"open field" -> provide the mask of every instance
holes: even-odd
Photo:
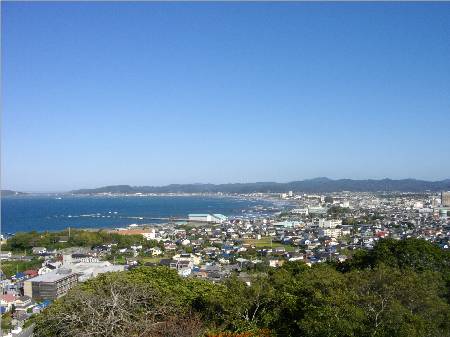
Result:
[[[270,248],[283,247],[288,251],[293,251],[295,247],[288,245],[287,245],[277,242],[272,242],[272,238],[270,237],[263,237],[259,240],[255,239],[245,239],[243,243],[248,244],[255,246],[257,249],[262,248]]]
[[[142,257],[138,259],[140,260],[139,261],[143,263],[159,263],[160,261],[163,257]]]
[[[25,270],[32,269],[37,269],[41,267],[43,261],[38,259],[34,259],[30,261],[15,261],[11,260],[5,261],[1,261],[1,270],[5,275],[6,277],[10,277],[18,272],[24,272]]]

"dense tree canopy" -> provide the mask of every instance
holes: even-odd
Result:
[[[341,271],[348,271],[354,269],[358,269],[373,268],[381,264],[397,268],[404,269],[410,268],[419,272],[429,270],[443,272],[448,272],[450,267],[450,252],[442,249],[424,240],[415,239],[400,240],[386,239],[380,241],[375,245],[374,249],[369,251],[363,250],[359,250],[352,258],[340,266]]]
[[[33,231],[31,232],[20,232],[8,239],[7,244],[1,249],[23,252],[29,250],[34,247],[45,247],[48,249],[58,249],[76,246],[90,247],[103,245],[106,244],[116,244],[118,248],[125,248],[134,244],[151,245],[151,242],[147,241],[142,235],[122,235],[115,233],[111,233],[105,230],[92,231],[80,230],[76,230],[72,229],[69,236],[69,231],[67,230],[59,232],[49,232],[41,233]]]

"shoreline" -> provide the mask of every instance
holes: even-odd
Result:
[[[197,213],[194,211],[186,211],[186,214],[166,214],[163,209],[160,215],[149,215],[129,214],[106,213],[104,209],[98,211],[88,212],[80,211],[84,214],[55,215],[49,214],[45,218],[56,218],[60,216],[62,220],[55,220],[60,223],[46,228],[38,228],[42,226],[31,226],[24,230],[4,230],[4,226],[2,226],[1,234],[5,236],[21,232],[57,232],[66,231],[70,228],[76,230],[96,231],[105,230],[112,230],[116,228],[127,228],[131,225],[136,224],[139,228],[146,227],[156,227],[168,225],[182,225],[187,221],[176,221],[176,219],[187,219],[189,213]],[[113,195],[67,195],[67,197],[73,200],[80,199],[92,199],[93,200],[114,198],[147,198],[151,199],[156,198],[200,198],[209,198],[234,200],[253,203],[261,203],[265,204],[264,213],[260,211],[253,212],[258,205],[247,205],[241,208],[233,210],[233,213],[223,213],[230,218],[236,218],[263,217],[270,216],[287,207],[291,206],[293,203],[278,199],[273,195],[240,195],[206,194],[161,194],[157,195]],[[21,200],[38,197],[52,201],[57,196],[53,194],[51,195],[33,195],[4,197],[5,199],[14,200]],[[220,211],[205,205],[205,210],[199,213],[220,213]],[[98,228],[94,223],[82,225],[86,220],[95,222],[94,218],[98,218],[103,219],[98,222]],[[65,222],[73,221],[75,219],[82,219],[81,223],[72,225],[68,224],[64,225]],[[116,223],[106,224],[101,222],[114,220]],[[174,218],[173,223],[170,218]],[[35,221],[39,224],[39,219]]]

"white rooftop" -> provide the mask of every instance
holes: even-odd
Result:
[[[29,281],[34,282],[55,282],[68,276],[74,274],[71,269],[66,269],[60,268],[39,276],[29,279]]]

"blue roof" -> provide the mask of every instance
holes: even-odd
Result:
[[[48,307],[51,303],[51,301],[49,300],[46,300],[42,301],[42,302],[38,304],[38,307],[43,309],[44,308]]]

